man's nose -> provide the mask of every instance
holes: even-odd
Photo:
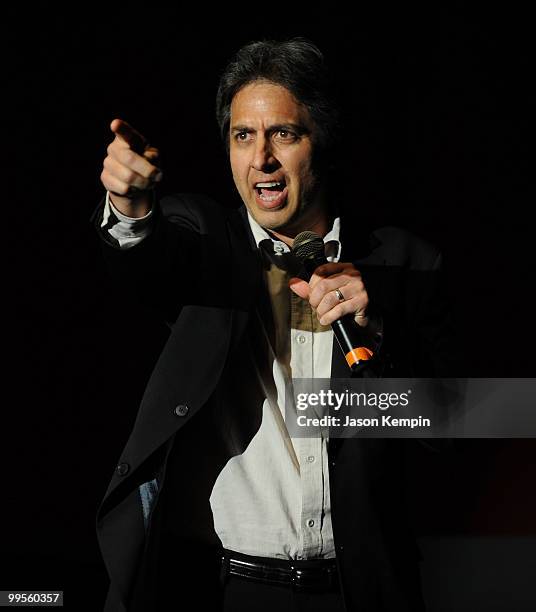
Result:
[[[264,137],[262,137],[257,139],[251,164],[253,168],[259,171],[266,172],[273,168],[278,167],[279,163],[273,152],[270,140]]]

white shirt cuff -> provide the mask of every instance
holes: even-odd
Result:
[[[121,249],[131,248],[140,242],[152,232],[152,219],[154,207],[143,217],[135,218],[125,215],[118,210],[111,201],[109,192],[107,192],[101,225],[103,227],[110,223],[115,217],[116,221],[108,230],[110,235],[117,240]]]

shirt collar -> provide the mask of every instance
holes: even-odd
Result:
[[[247,213],[250,226],[257,247],[260,248],[260,243],[267,240],[272,241],[274,253],[277,255],[290,252],[290,248],[283,242],[279,240],[269,232],[260,226],[252,216],[248,209]],[[324,237],[326,259],[331,262],[338,262],[341,253],[340,230],[340,217],[336,217],[330,230]]]

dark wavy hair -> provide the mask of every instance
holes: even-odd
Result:
[[[229,135],[231,104],[234,97],[243,87],[254,81],[265,80],[284,87],[293,95],[296,100],[307,108],[316,127],[315,158],[323,165],[329,165],[333,160],[333,154],[339,141],[340,129],[340,112],[335,86],[322,52],[310,41],[302,37],[298,37],[282,41],[266,40],[252,42],[240,48],[234,57],[226,66],[221,76],[216,98],[216,115],[222,139],[229,153]]]

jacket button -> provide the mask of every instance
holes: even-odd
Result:
[[[130,467],[128,463],[122,462],[123,463],[119,463],[116,469],[116,472],[118,476],[123,476],[127,474],[130,468]]]
[[[181,417],[185,416],[188,412],[190,408],[186,405],[182,405],[182,404],[177,406],[174,410],[174,411],[176,415]]]

